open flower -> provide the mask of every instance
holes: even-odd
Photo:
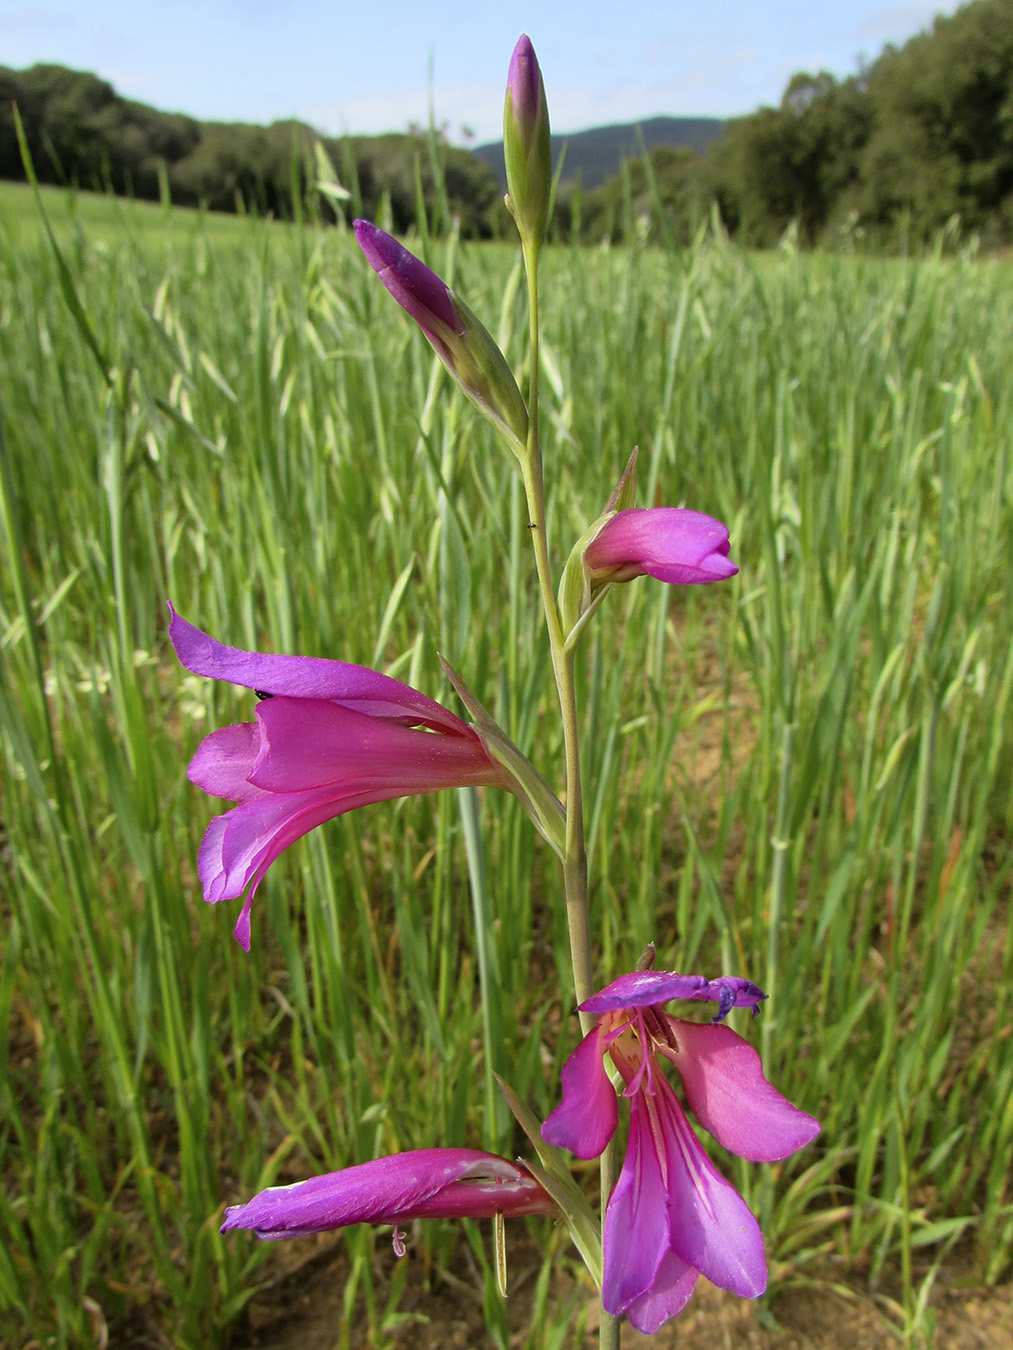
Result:
[[[702,513],[679,507],[629,508],[618,512],[605,524],[585,550],[584,561],[592,592],[606,582],[624,582],[645,574],[668,583],[682,585],[700,584],[727,579],[737,573],[738,568],[728,557],[730,547],[728,530],[722,523]]]
[[[603,1306],[612,1315],[627,1315],[638,1330],[650,1334],[684,1307],[701,1273],[717,1285],[746,1297],[758,1297],[766,1288],[766,1265],[760,1228],[742,1198],[710,1161],[661,1067],[659,1057],[676,1064],[692,1113],[722,1146],[753,1162],[786,1158],[818,1135],[819,1122],[791,1104],[765,1080],[757,1052],[741,1037],[720,1022],[734,1006],[757,1008],[765,994],[747,980],[723,976],[713,981],[671,972],[638,971],[621,977],[580,1006],[583,1012],[598,1014],[598,1022],[562,1068],[563,1100],[543,1125],[543,1138],[586,1159],[601,1154],[617,1127],[618,1102],[602,1058],[607,1051],[626,1084],[624,1095],[631,1098],[630,1136],[622,1172],[608,1202],[603,1235],[604,1259]],[[660,1006],[674,998],[715,1001],[720,1005],[713,1025],[686,1022],[663,1013]]]
[[[199,850],[198,871],[207,902],[234,899],[250,890],[235,929],[240,944],[249,951],[251,898],[271,863],[292,843],[327,820],[371,803],[458,786],[508,784],[476,730],[443,706],[401,682],[364,667],[327,659],[254,653],[223,645],[173,613],[169,634],[179,660],[190,672],[254,689],[260,698],[255,721],[221,728],[204,739],[189,767],[189,778],[211,795],[239,803],[231,810],[212,819]]]
[[[290,1185],[265,1189],[246,1204],[228,1208],[221,1231],[239,1228],[253,1229],[262,1240],[303,1236],[363,1222],[395,1225],[394,1244],[397,1255],[404,1255],[403,1239],[397,1230],[398,1224],[420,1217],[445,1218],[486,1218],[500,1213],[514,1216],[552,1212],[556,1205],[524,1166],[481,1151],[455,1148],[406,1151]]]

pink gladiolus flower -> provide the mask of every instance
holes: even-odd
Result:
[[[739,568],[728,557],[730,547],[728,530],[722,523],[704,514],[692,510],[660,507],[621,510],[607,522],[585,551],[584,559],[592,590],[607,582],[624,582],[645,574],[668,583],[682,585],[701,584],[726,579],[736,574]]]
[[[207,736],[189,765],[188,778],[211,795],[239,803],[231,810],[212,819],[199,850],[198,870],[206,900],[213,903],[249,893],[235,929],[238,941],[249,951],[251,898],[271,863],[292,843],[322,823],[363,805],[455,786],[506,784],[476,730],[444,707],[401,682],[364,667],[332,660],[249,652],[221,644],[173,613],[169,631],[178,659],[190,672],[254,689],[260,697],[255,722],[224,727]]]
[[[601,1154],[617,1127],[618,1102],[601,1057],[607,1051],[626,1083],[625,1096],[631,1098],[631,1133],[621,1174],[608,1202],[603,1236],[604,1258],[603,1307],[612,1315],[627,1315],[635,1328],[650,1335],[685,1306],[700,1273],[717,1285],[745,1297],[758,1297],[766,1288],[766,1263],[759,1225],[741,1197],[709,1160],[659,1063],[660,1056],[677,1067],[689,1106],[699,1121],[723,1147],[751,1161],[783,1160],[818,1135],[819,1123],[784,1099],[764,1078],[758,1053],[729,1027],[683,1021],[663,1013],[659,1006],[674,998],[718,1001],[718,1024],[733,1006],[757,1008],[765,995],[749,981],[725,976],[712,981],[670,972],[640,971],[621,977],[580,1006],[582,1011],[598,1014],[598,1022],[562,1068],[563,1099],[542,1127],[543,1138],[586,1159]]]
[[[516,1216],[552,1212],[556,1205],[524,1166],[477,1150],[449,1148],[403,1152],[290,1185],[266,1189],[244,1205],[227,1208],[221,1232],[237,1228],[253,1229],[262,1240],[304,1236],[359,1223],[395,1225],[395,1252],[405,1254],[397,1225],[415,1218],[486,1218],[499,1213]]]

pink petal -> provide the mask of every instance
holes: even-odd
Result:
[[[684,1307],[692,1294],[698,1280],[698,1272],[679,1259],[670,1249],[665,1254],[649,1289],[630,1304],[626,1313],[632,1325],[641,1332],[648,1335],[654,1334],[664,1322],[677,1315]]]
[[[680,1260],[695,1268],[715,1284],[743,1297],[757,1297],[766,1287],[766,1266],[762,1236],[756,1220],[739,1194],[716,1169],[696,1137],[668,1081],[659,1072],[655,1095],[645,1099],[654,1112],[655,1136],[661,1139],[665,1154],[666,1181],[672,1250]]]
[[[620,1176],[608,1202],[603,1233],[604,1266],[602,1295],[604,1310],[616,1316],[624,1314],[635,1302],[651,1291],[670,1247],[670,1222],[662,1160],[649,1111],[645,1109],[646,1095],[639,1092],[632,1102],[629,1142]]]
[[[242,909],[234,927],[234,936],[241,947],[249,954],[251,946],[251,914],[254,887],[247,896]]]
[[[256,713],[261,732],[259,753],[249,777],[259,789],[282,793],[297,792],[330,785],[347,792],[376,785],[396,789],[399,796],[445,787],[491,782],[497,775],[480,739],[467,727],[465,735],[450,735],[412,728],[323,700],[276,697],[258,704]]]
[[[248,781],[258,753],[261,737],[259,727],[255,724],[242,723],[221,728],[207,736],[202,742],[188,768],[188,778],[210,795],[237,802],[248,800],[260,795],[257,789]]]
[[[497,1213],[524,1214],[552,1212],[554,1204],[524,1167],[494,1155],[468,1149],[429,1149],[396,1154],[291,1185],[266,1189],[244,1205],[228,1208],[222,1229],[253,1228],[261,1238],[270,1239],[307,1235],[361,1222],[394,1224],[417,1217],[489,1217]]]
[[[266,794],[238,806],[210,822],[198,855],[198,871],[204,890],[204,898],[211,903],[239,897],[251,882],[259,882],[269,866],[288,846],[317,826],[353,809],[401,795],[397,789],[375,790],[348,794],[331,787],[302,793]]]
[[[699,584],[726,579],[739,570],[728,556],[730,546],[727,528],[720,522],[704,514],[689,510],[660,507],[622,510],[609,520],[585,551],[585,563],[592,573],[616,571],[615,580],[626,580],[645,573],[671,584]]]
[[[813,1140],[820,1131],[819,1121],[795,1107],[774,1088],[763,1075],[760,1057],[752,1046],[727,1026],[695,1024],[669,1018],[679,1049],[663,1053],[677,1065],[691,1109],[699,1121],[724,1148],[751,1161],[776,1161],[787,1157]]]
[[[467,330],[449,289],[439,276],[401,245],[397,240],[368,221],[357,219],[353,224],[357,240],[365,256],[390,294],[419,325],[427,337],[443,356],[448,351],[442,328],[464,337]]]
[[[597,1014],[629,1008],[650,1006],[667,1002],[673,999],[695,997],[707,989],[707,981],[701,976],[680,974],[673,972],[647,970],[634,972],[621,976],[580,1005],[580,1011]]]
[[[219,900],[236,897],[225,895],[226,875],[223,852],[224,840],[228,819],[232,812],[212,818],[205,832],[198,853],[198,875],[202,883],[204,899],[210,903],[217,903]],[[235,894],[241,894],[241,890]]]
[[[168,633],[181,663],[191,672],[273,695],[324,699],[353,704],[367,714],[394,718],[407,723],[419,723],[457,735],[466,734],[468,725],[448,710],[407,685],[364,667],[329,659],[255,653],[222,644],[181,618],[170,606],[172,617]]]
[[[719,1002],[719,1012],[716,1020],[720,1020],[734,1007],[749,1007],[755,1011],[766,996],[757,986],[744,978],[723,976],[709,982],[702,976],[663,971],[647,970],[633,972],[619,977],[580,1006],[580,1011],[598,1013],[636,1007],[654,1006],[676,999],[687,999]]]
[[[582,1040],[561,1071],[563,1098],[542,1126],[542,1137],[548,1142],[567,1149],[583,1160],[600,1156],[615,1131],[618,1119],[618,1105],[615,1091],[604,1066],[598,1030],[594,1029]]]

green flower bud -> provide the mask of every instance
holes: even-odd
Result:
[[[504,112],[504,151],[510,204],[522,236],[537,248],[544,239],[547,222],[551,182],[551,152],[549,118],[542,77],[534,50],[527,35],[522,35],[516,45],[510,62]]]

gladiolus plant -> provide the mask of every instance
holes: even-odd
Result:
[[[644,576],[679,588],[727,582],[737,574],[727,527],[703,509],[636,505],[636,450],[612,493],[557,562],[550,546],[539,414],[539,262],[547,234],[551,180],[549,118],[544,84],[533,46],[525,34],[510,60],[503,116],[509,205],[520,235],[529,316],[524,395],[511,363],[463,298],[413,252],[369,221],[355,221],[355,235],[366,261],[513,455],[525,499],[533,578],[540,599],[562,732],[563,765],[544,772],[509,737],[455,670],[443,667],[470,720],[382,671],[319,656],[275,655],[232,647],[172,613],[169,634],[179,660],[190,673],[250,690],[250,719],[212,730],[192,757],[188,776],[204,792],[233,804],[207,826],[196,865],[206,901],[245,900],[235,934],[249,950],[251,899],[278,855],[333,818],[378,802],[450,789],[501,788],[514,794],[559,859],[572,974],[564,1002],[579,1013],[583,1036],[564,1064],[561,1101],[543,1123],[505,1081],[501,1088],[535,1155],[522,1163],[470,1148],[460,1139],[432,1141],[435,1147],[377,1157],[289,1185],[269,1185],[248,1202],[228,1207],[222,1230],[248,1229],[265,1239],[296,1237],[363,1223],[393,1225],[396,1252],[405,1251],[400,1223],[415,1219],[494,1218],[499,1242],[503,1217],[552,1214],[565,1223],[601,1295],[600,1343],[616,1350],[621,1319],[650,1334],[683,1309],[700,1275],[742,1297],[759,1297],[768,1283],[764,1242],[756,1216],[697,1138],[689,1112],[722,1149],[759,1164],[785,1160],[814,1140],[820,1125],[767,1082],[758,1052],[724,1021],[738,1008],[757,1013],[766,996],[743,971],[713,979],[651,969],[653,947],[632,974],[598,977],[590,918],[580,750],[576,662],[580,639],[616,586]],[[600,1160],[596,1210],[566,1155]],[[674,999],[699,1012],[708,1001],[719,1007],[711,1023],[665,1011]],[[614,1144],[626,1100],[629,1104],[625,1162]],[[429,524],[406,515],[403,529],[424,535]],[[476,908],[480,976],[484,920]],[[383,1129],[396,1146],[395,1111]],[[716,589],[706,603],[728,603]],[[509,608],[499,593],[487,603]]]

